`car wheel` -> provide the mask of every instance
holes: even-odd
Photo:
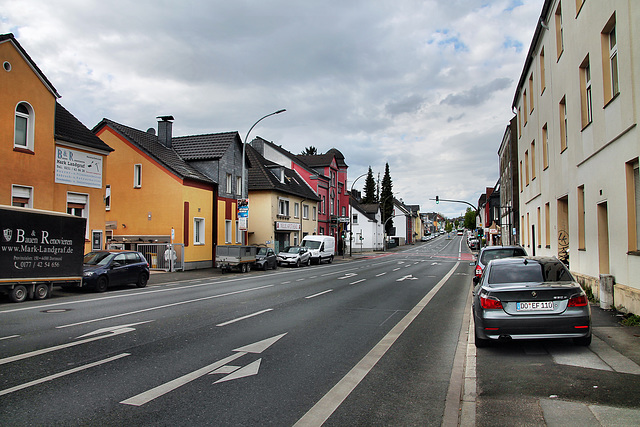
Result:
[[[108,281],[106,277],[105,276],[101,276],[97,281],[95,289],[97,293],[98,292],[101,293],[106,291],[108,287]]]
[[[50,288],[47,284],[38,284],[35,289],[34,295],[34,299],[38,300],[42,300],[47,298],[49,296],[49,292]]]
[[[476,348],[484,348],[489,346],[490,344],[490,340],[478,338],[477,334],[474,338],[474,340]]]
[[[247,264],[243,263],[242,265],[241,263],[241,267],[240,269],[242,273],[246,273],[247,271]]]
[[[136,283],[136,286],[139,288],[143,288],[147,286],[148,278],[146,274],[141,272]]]
[[[592,340],[592,336],[591,335],[587,337],[575,338],[573,340],[574,345],[581,346],[588,346],[590,345]]]
[[[11,290],[10,295],[9,295],[12,302],[16,302],[16,303],[25,301],[28,295],[27,288],[23,285],[17,285]]]
[[[276,270],[278,268],[278,264],[276,261],[273,266],[273,270]]]
[[[329,257],[328,263],[331,264],[333,261],[333,255]]]
[[[246,272],[250,272],[251,270],[251,264],[247,263],[246,266]]]
[[[310,266],[311,264],[311,258],[309,258],[306,263],[307,266]]]
[[[298,267],[302,266],[301,265],[300,259],[299,258],[296,262],[295,266]]]
[[[266,260],[265,262],[262,266],[262,269],[263,271],[267,271],[268,267],[268,263]]]

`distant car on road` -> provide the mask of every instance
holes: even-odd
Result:
[[[520,246],[514,245],[512,246],[484,246],[478,255],[475,265],[475,275],[473,279],[473,283],[478,283],[486,266],[491,260],[511,257],[524,256],[528,255],[524,248]]]
[[[266,271],[268,268],[277,269],[278,265],[278,260],[277,256],[272,248],[260,247],[256,255],[256,264],[257,268],[261,269]]]
[[[142,288],[146,286],[148,281],[150,272],[148,263],[142,253],[135,251],[92,251],[85,255],[83,261],[83,275],[82,286],[95,289],[98,293],[106,291],[108,287],[113,286],[129,284],[136,284],[137,287]]]
[[[302,265],[310,265],[311,260],[309,251],[306,247],[294,246],[287,246],[284,250],[278,253],[278,261],[279,265],[293,265],[299,267]]]
[[[474,288],[473,305],[473,313],[475,329],[475,347],[484,347],[493,341],[502,340],[569,338],[577,345],[589,346],[591,342],[591,312],[588,300],[582,287],[577,283],[564,264],[555,257],[521,257],[492,260],[487,266],[479,284]]]

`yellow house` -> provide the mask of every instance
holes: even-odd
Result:
[[[272,248],[277,252],[287,246],[300,244],[304,236],[318,233],[317,207],[321,199],[315,193],[296,171],[266,160],[251,146],[247,146],[247,156],[251,165],[249,172],[249,196],[250,212],[248,221],[249,239],[249,245],[265,245]]]
[[[106,177],[108,244],[112,247],[142,250],[153,268],[167,268],[171,256],[166,244],[174,244],[174,260],[183,270],[213,267],[216,229],[213,219],[216,184],[189,164],[178,155],[172,146],[171,130],[173,117],[165,115],[158,123],[158,137],[153,129],[144,132],[104,118],[93,130],[96,135],[116,150],[111,156]]]
[[[2,164],[0,168],[0,204],[18,206],[70,213],[87,219],[85,252],[104,247],[105,221],[105,197],[104,177],[106,166],[106,157],[113,150],[56,101],[60,95],[12,34],[2,34],[0,38],[0,61],[2,65],[0,73],[0,157]]]

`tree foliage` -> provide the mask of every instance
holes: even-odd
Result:
[[[393,199],[392,182],[390,175],[388,162],[387,164],[386,162],[384,175],[382,181],[382,186],[380,196],[380,202],[382,214],[383,225],[386,221],[385,233],[389,234],[393,225],[393,219],[390,219],[393,215],[393,211],[394,203]],[[386,222],[388,218],[389,220],[390,221]]]
[[[318,153],[317,148],[313,146],[308,146],[310,147],[306,147],[305,150],[300,154],[303,155],[317,155]]]
[[[472,230],[476,228],[476,212],[470,208],[467,208],[464,219],[464,226],[466,229],[470,229]]]
[[[368,173],[366,177],[364,189],[364,194],[363,203],[370,204],[377,203],[376,184],[371,167],[369,165]]]

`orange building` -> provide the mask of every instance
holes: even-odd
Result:
[[[109,160],[109,166],[106,176],[108,246],[115,248],[142,250],[153,268],[169,268],[168,261],[172,258],[166,244],[174,244],[174,259],[179,269],[212,268],[216,238],[216,226],[213,222],[217,186],[213,181],[191,166],[176,153],[171,143],[172,116],[161,117],[157,137],[155,130],[143,131],[120,124],[105,118],[92,130],[100,139],[115,149]]]
[[[85,252],[103,247],[105,230],[105,194],[104,177],[106,166],[106,158],[113,150],[96,136],[70,113],[56,101],[61,96],[12,34],[2,34],[0,38],[0,61],[2,65],[0,72],[0,186],[0,204],[26,207],[70,213],[87,219]]]

